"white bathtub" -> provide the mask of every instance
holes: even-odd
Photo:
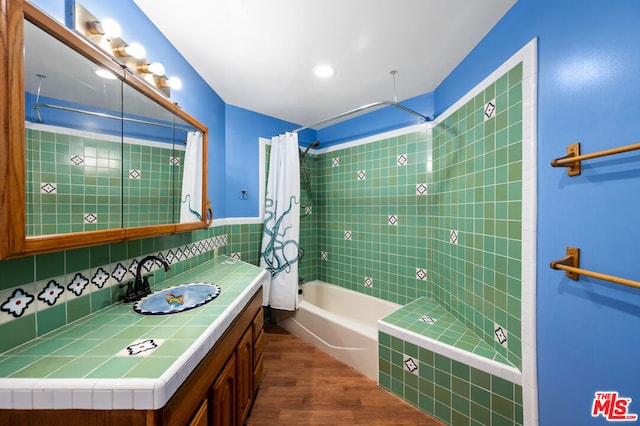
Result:
[[[312,281],[302,286],[303,292],[299,297],[299,309],[295,312],[273,310],[272,314],[275,322],[293,334],[312,344],[359,371],[373,380],[378,381],[378,336],[377,321],[402,306],[397,304],[320,281]]]

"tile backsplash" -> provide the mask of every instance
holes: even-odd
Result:
[[[170,271],[166,272],[156,264],[143,265],[143,272],[154,271],[154,276],[150,280],[151,284],[185,271],[213,257],[215,248],[220,248],[220,254],[225,254],[229,240],[226,225],[198,231],[84,248],[0,261],[0,334],[6,337],[0,340],[0,353],[29,340],[47,333],[121,300],[125,291],[120,285],[132,280],[139,261],[149,254],[162,255],[171,266]]]

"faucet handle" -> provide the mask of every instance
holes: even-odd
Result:
[[[142,294],[145,295],[146,295],[151,293],[149,281],[148,282],[149,278],[155,274],[149,274],[143,277],[142,290]]]
[[[124,288],[125,286],[127,287],[125,295],[123,299],[125,303],[133,302],[135,298],[135,294],[133,286],[133,281],[130,281],[125,283],[119,284],[119,288]]]

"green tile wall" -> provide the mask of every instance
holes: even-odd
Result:
[[[67,288],[78,272],[88,278],[95,276],[100,267],[111,274],[119,262],[128,268],[134,259],[140,259],[148,254],[175,252],[192,246],[196,243],[208,241],[218,246],[219,254],[228,254],[228,225],[196,231],[91,247],[44,254],[0,261],[0,306],[4,306],[17,289],[32,295],[33,300],[19,317],[15,317],[5,309],[0,310],[0,335],[6,336],[0,342],[0,353],[54,330],[64,325],[85,317],[91,313],[106,308],[122,299],[124,292],[113,278],[101,288],[90,282],[81,296],[77,296]],[[150,282],[158,282],[168,277],[184,272],[211,258],[214,252],[211,247],[207,248],[201,246],[201,252],[173,262],[170,271],[156,270]],[[52,279],[65,289],[52,307],[37,298]],[[247,256],[256,250],[248,249]],[[128,276],[124,281],[129,281],[132,276]]]
[[[419,189],[427,184],[427,154],[428,130],[421,131],[333,151],[318,156],[316,167],[313,216],[317,222],[313,235],[318,243],[318,278],[326,282],[402,304],[432,293],[431,285],[420,272],[427,270],[427,195]]]
[[[516,367],[521,368],[521,305],[522,153],[522,63],[491,84],[483,91],[447,117],[433,129],[433,171],[429,174],[428,229],[429,238],[428,257],[429,280],[434,290],[432,297]],[[500,345],[494,333],[496,325],[507,331],[507,345]],[[485,115],[485,108],[491,102],[496,108],[490,118]],[[452,243],[450,237],[452,231],[457,231],[457,241]]]
[[[161,146],[148,146],[103,139],[93,138],[26,128],[26,162],[27,235],[31,236],[137,226],[174,223],[179,214],[179,203],[175,203],[174,208],[167,209],[168,200],[179,200],[180,196],[184,151]],[[56,187],[49,193],[41,189],[47,182]],[[85,215],[90,213],[97,217],[96,222],[85,221]],[[132,179],[129,174],[133,169],[140,173],[139,179]],[[171,156],[180,159],[178,165],[171,165]]]
[[[384,333],[379,333],[379,382],[381,387],[391,392],[424,411],[453,426],[519,425],[523,425],[523,398],[522,387],[498,377]],[[419,368],[414,372],[410,372],[405,366],[405,360],[410,357]]]

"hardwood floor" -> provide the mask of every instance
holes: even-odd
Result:
[[[251,413],[246,424],[250,426],[265,425],[410,425],[443,426],[440,422],[378,387],[376,383],[352,368],[273,324],[265,324],[264,368],[260,388]]]

